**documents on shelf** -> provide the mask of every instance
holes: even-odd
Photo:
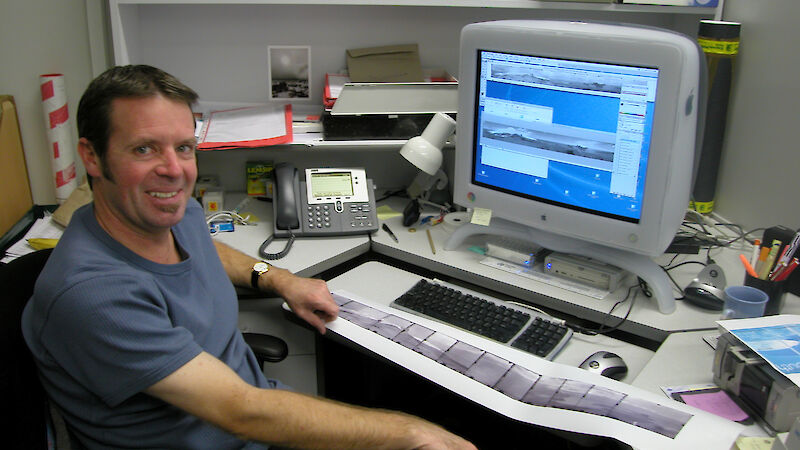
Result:
[[[199,134],[198,150],[214,150],[238,148],[250,148],[289,143],[293,141],[292,128],[292,107],[290,103],[283,105],[267,105],[212,111],[203,120],[202,128]]]
[[[337,74],[327,73],[325,76],[325,81],[323,97],[323,104],[325,108],[332,108],[337,98],[338,98],[345,83],[351,82],[347,74]]]

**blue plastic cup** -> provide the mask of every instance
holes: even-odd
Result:
[[[722,319],[731,319],[760,317],[764,315],[766,305],[770,297],[763,291],[754,287],[748,286],[729,286],[724,291],[724,303],[722,315]]]

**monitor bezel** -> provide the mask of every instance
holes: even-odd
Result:
[[[688,204],[696,143],[697,99],[699,95],[700,51],[696,44],[685,36],[669,31],[648,27],[578,22],[534,21],[496,21],[469,25],[462,30],[460,55],[459,106],[454,182],[454,201],[461,206],[489,208],[499,217],[549,232],[598,244],[653,256],[663,253],[678,227]],[[495,191],[472,182],[475,136],[475,116],[478,50],[504,52],[543,57],[587,61],[609,64],[654,68],[659,71],[651,144],[641,216],[638,224],[575,210]]]

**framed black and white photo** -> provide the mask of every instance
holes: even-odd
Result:
[[[269,74],[270,100],[310,100],[310,46],[269,46]]]

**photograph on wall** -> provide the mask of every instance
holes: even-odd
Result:
[[[310,46],[269,46],[269,70],[270,100],[310,100]]]

